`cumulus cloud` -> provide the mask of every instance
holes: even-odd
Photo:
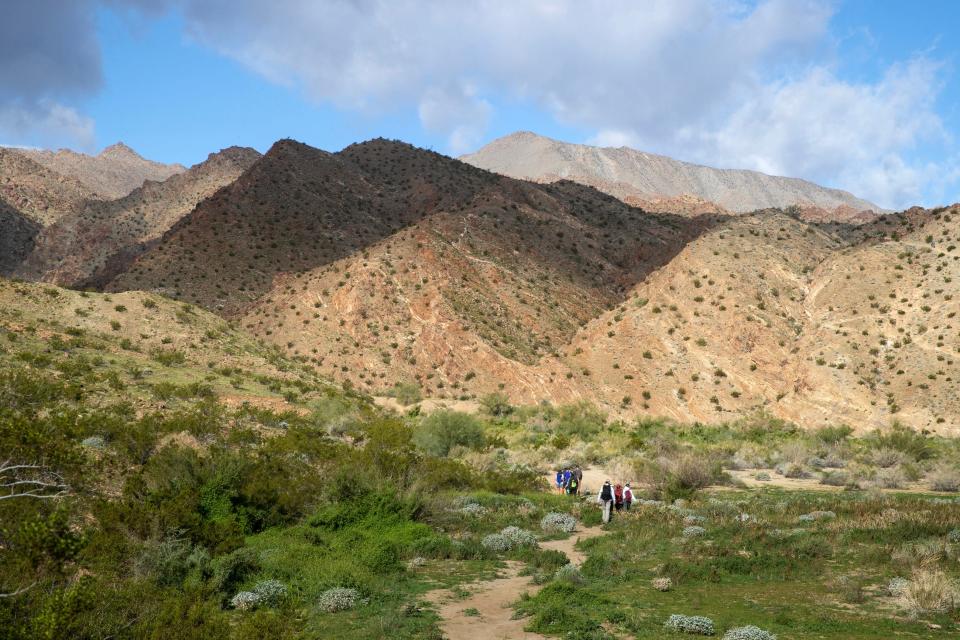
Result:
[[[87,95],[99,89],[102,83],[100,53],[94,26],[94,3],[90,1],[62,2],[58,0],[14,0],[3,4],[3,18],[0,22],[0,138],[9,143],[53,144],[67,142],[85,146],[92,143],[92,122],[64,104],[80,96]]]
[[[817,47],[829,23],[830,9],[821,2],[768,0],[748,11],[740,3],[711,0],[652,0],[648,2],[585,0],[538,0],[516,3],[482,0],[451,3],[434,0],[333,0],[326,2],[263,3],[257,0],[182,0],[189,32],[198,40],[238,60],[273,81],[300,88],[314,99],[376,112],[406,101],[414,106],[451,87],[473,86],[473,107],[488,93],[529,101],[565,123],[630,132],[639,142],[658,143],[679,127],[716,118],[723,106],[756,85],[759,67]],[[463,111],[477,128],[479,110],[475,108]],[[463,125],[450,121],[446,129],[454,136]]]

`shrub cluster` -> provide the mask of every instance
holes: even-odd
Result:
[[[671,614],[665,623],[664,628],[670,630],[690,634],[710,636],[715,635],[715,628],[712,619],[702,616],[689,616],[678,614]]]
[[[572,515],[558,512],[552,512],[545,515],[542,519],[540,524],[542,530],[549,533],[556,532],[563,532],[568,533],[573,532],[576,527],[577,521]]]
[[[360,594],[356,589],[340,587],[336,587],[327,590],[321,593],[317,602],[317,608],[324,612],[330,613],[353,609],[364,602]]]
[[[731,628],[723,635],[723,640],[777,640],[777,635],[752,625],[748,625],[741,627]]]

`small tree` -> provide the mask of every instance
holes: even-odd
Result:
[[[413,441],[418,448],[432,455],[439,456],[447,456],[454,446],[463,446],[476,449],[482,447],[485,442],[483,427],[480,421],[471,415],[454,411],[438,411],[424,418],[414,431]]]

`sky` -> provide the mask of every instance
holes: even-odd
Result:
[[[847,190],[889,209],[960,201],[960,43],[954,32],[960,21],[960,1],[938,0],[458,0],[4,0],[0,22],[0,144],[97,151],[120,139],[149,159],[193,165],[223,147],[242,144],[265,152],[276,139],[290,137],[330,151],[373,137],[396,138],[454,156],[471,151],[496,138],[523,129],[570,142],[631,147],[702,164],[799,177]]]

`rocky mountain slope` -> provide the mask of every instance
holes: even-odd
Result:
[[[32,249],[37,235],[40,231],[42,225],[24,216],[4,202],[0,201],[0,276],[10,275]]]
[[[235,180],[259,158],[260,154],[253,149],[234,147],[210,155],[207,160],[162,182],[148,180],[125,197],[110,201],[90,200],[43,230],[35,240],[36,246],[16,271],[17,276],[31,280],[42,280],[66,286],[85,287],[105,282],[124,270],[129,262],[203,200]]]
[[[145,180],[161,181],[186,170],[181,164],[164,164],[145,159],[123,143],[119,142],[106,148],[98,155],[92,156],[64,149],[56,151],[28,149],[7,149],[22,155],[58,174],[76,179],[87,188],[104,199],[116,199],[124,196],[142,185]]]
[[[623,200],[639,204],[653,200],[686,197],[701,199],[733,212],[740,213],[773,207],[784,208],[794,205],[832,210],[842,206],[857,212],[868,210],[883,211],[878,207],[847,192],[823,187],[800,179],[766,175],[755,171],[719,169],[692,164],[624,147],[604,148],[562,142],[527,132],[518,132],[492,142],[475,153],[462,156],[462,160],[478,167],[513,177],[543,182],[567,179],[590,185]]]
[[[878,220],[883,236],[872,234],[854,241],[778,213],[757,213],[728,221],[695,240],[668,265],[637,286],[625,304],[596,318],[575,337],[562,360],[573,372],[590,372],[575,378],[585,397],[602,397],[608,405],[632,413],[637,409],[687,420],[717,421],[760,410],[810,426],[843,423],[862,429],[884,426],[897,418],[917,428],[960,433],[960,403],[955,393],[960,355],[960,325],[955,318],[958,308],[960,220],[956,208],[939,212],[915,211]]]
[[[490,390],[513,381],[508,371],[518,371],[566,343],[579,326],[616,302],[648,273],[666,262],[713,220],[646,214],[602,193],[572,182],[539,185],[497,176],[449,158],[399,143],[375,139],[332,155],[291,141],[281,141],[237,181],[204,202],[107,287],[112,290],[148,288],[194,302],[232,317],[240,316],[245,327],[313,360],[323,370],[371,389],[419,379],[433,390],[477,380],[478,390]],[[523,382],[532,388],[540,385],[531,379]]]
[[[516,403],[589,401],[622,416],[661,415],[688,421],[720,422],[761,411],[811,427],[844,422],[862,431],[900,420],[919,429],[960,434],[960,402],[956,395],[960,334],[956,318],[960,278],[960,208],[865,216],[851,205],[828,211],[821,205],[720,215],[694,195],[648,199],[684,209],[680,214],[653,214],[577,181],[561,180],[547,183],[516,180],[398,142],[374,140],[331,153],[283,139],[259,159],[251,150],[229,149],[162,183],[150,183],[119,201],[88,204],[82,211],[43,231],[6,212],[4,220],[37,246],[25,264],[55,266],[21,273],[59,282],[103,284],[108,291],[149,290],[208,308],[328,378],[379,396],[399,385],[415,385],[428,397],[463,400],[502,390]]]
[[[27,157],[23,152],[0,147],[0,201],[33,221],[45,226],[51,224],[67,212],[77,208],[89,199],[98,198],[95,193],[76,179],[55,172]]]

